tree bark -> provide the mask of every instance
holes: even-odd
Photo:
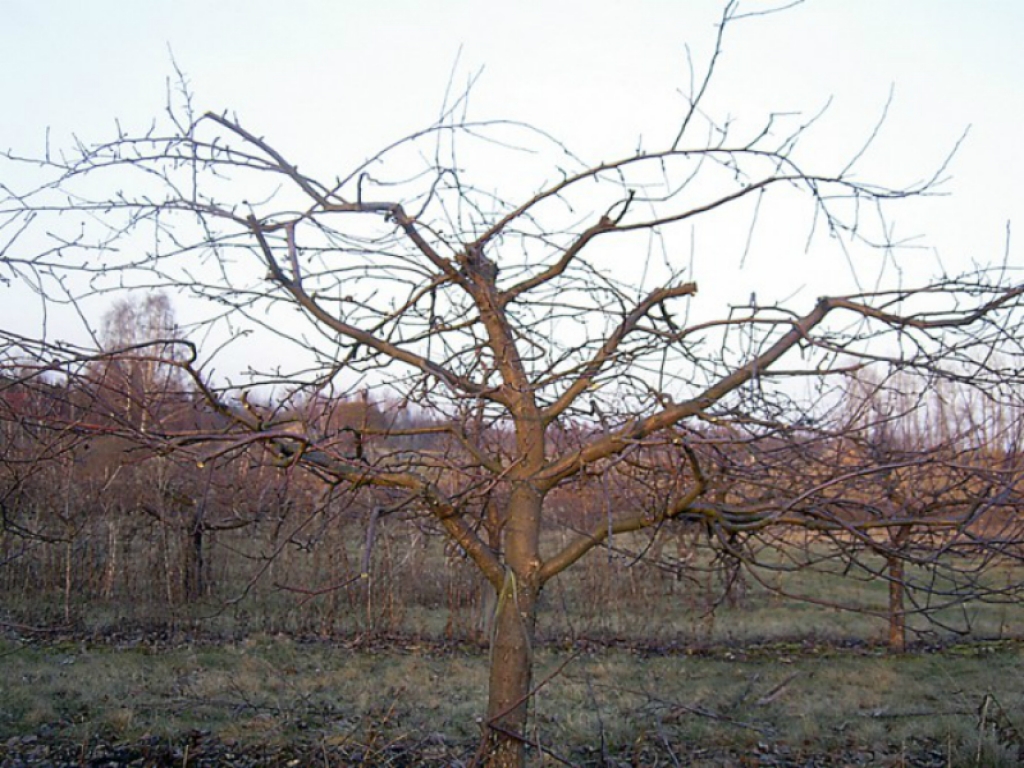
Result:
[[[519,768],[526,763],[525,744],[532,676],[533,646],[537,601],[540,591],[538,544],[543,496],[526,482],[514,488],[510,498],[505,540],[506,548],[506,568],[504,581],[497,589],[497,600],[491,646],[488,707],[485,728],[484,764],[489,768]]]
[[[888,642],[889,650],[896,653],[901,653],[905,650],[906,640],[906,621],[904,601],[904,561],[899,556],[890,556],[887,563],[889,583],[889,621]]]
[[[537,593],[531,586],[520,584],[511,573],[497,598],[498,605],[492,641],[486,731],[487,747],[485,765],[489,768],[516,768],[525,765],[525,741],[528,718],[533,659],[532,654]]]
[[[197,520],[187,533],[187,540],[184,547],[185,566],[184,581],[185,602],[191,603],[200,599],[205,592],[204,575],[204,525]]]
[[[889,650],[896,653],[902,653],[906,646],[905,578],[905,557],[902,548],[910,533],[910,529],[903,527],[890,532],[891,546],[897,551],[887,556],[887,574],[889,581],[889,604],[888,608],[889,620],[888,642]]]
[[[117,571],[120,566],[119,557],[121,548],[120,523],[118,515],[119,510],[112,513],[107,509],[103,509],[107,516],[107,558],[105,563],[102,587],[102,595],[105,600],[112,600],[115,594],[115,586],[117,582]]]

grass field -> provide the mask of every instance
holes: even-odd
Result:
[[[700,552],[678,573],[598,552],[548,586],[540,609],[532,729],[534,765],[637,766],[797,766],[816,765],[1017,766],[1024,760],[1024,606],[1009,589],[1000,601],[937,598],[926,615],[910,613],[910,654],[885,652],[887,582],[871,573],[881,567],[865,556],[863,571],[750,572],[729,588],[711,553]],[[342,557],[336,573],[317,560],[283,559],[259,582],[223,569],[216,580],[218,591],[192,604],[157,602],[143,588],[109,601],[76,596],[69,606],[58,593],[20,589],[6,592],[0,614],[0,750],[31,756],[7,765],[193,765],[451,766],[469,764],[480,734],[477,718],[484,709],[488,660],[481,630],[488,612],[480,579],[466,562],[451,557],[435,539],[409,554],[396,540],[393,557],[385,547],[370,580],[342,569],[358,559],[356,549]],[[993,586],[1020,584],[1022,566],[1010,562],[982,574]],[[317,586],[325,582],[347,585],[312,597],[279,586],[284,583]],[[97,763],[115,744],[134,745],[120,762]],[[954,587],[932,580],[936,593],[956,596]],[[925,582],[911,567],[907,579]],[[148,750],[162,744],[159,760]]]
[[[612,648],[547,649],[538,653],[534,729],[530,736],[556,756],[539,753],[536,764],[684,764],[729,765],[730,757],[763,756],[747,765],[789,765],[784,760],[817,754],[818,764],[900,765],[930,754],[937,766],[1017,765],[1024,725],[1024,644],[1006,642],[952,646],[937,652],[892,656],[872,649],[840,649],[803,643],[714,649],[698,654],[651,654]],[[90,744],[158,738],[171,743],[203,733],[240,748],[303,747],[323,754],[331,766],[330,755],[358,755],[363,764],[457,764],[470,758],[479,734],[476,718],[483,708],[487,659],[482,649],[396,642],[378,647],[295,641],[282,637],[253,637],[241,643],[215,644],[130,642],[95,644],[79,640],[42,644],[6,640],[2,645],[4,685],[0,689],[0,746],[34,734],[87,749]],[[391,762],[397,754],[417,756],[423,763]]]

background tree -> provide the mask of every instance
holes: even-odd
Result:
[[[759,133],[739,136],[702,115],[700,88],[685,119],[659,145],[596,164],[585,162],[538,130],[511,122],[464,120],[460,100],[435,125],[397,142],[339,177],[302,172],[273,144],[226,114],[192,115],[188,100],[169,109],[170,121],[147,132],[35,160],[51,177],[37,188],[4,195],[4,263],[14,275],[33,274],[80,305],[111,283],[151,285],[187,295],[190,327],[206,332],[210,348],[240,328],[261,330],[263,352],[276,358],[249,378],[254,391],[376,386],[387,391],[396,409],[336,432],[279,404],[201,375],[193,356],[177,364],[225,423],[215,431],[145,424],[148,440],[197,451],[208,461],[261,442],[277,467],[303,468],[336,487],[375,488],[371,523],[400,510],[428,516],[479,569],[495,593],[489,701],[481,753],[492,766],[524,761],[538,601],[546,584],[596,548],[675,519],[699,520],[724,551],[744,557],[742,545],[781,526],[864,535],[905,526],[890,515],[868,520],[816,492],[823,478],[801,470],[796,453],[842,395],[841,377],[875,365],[899,368],[908,377],[968,381],[978,389],[1005,394],[1019,382],[1022,286],[1006,268],[894,280],[893,287],[852,288],[809,301],[705,307],[687,266],[694,255],[672,231],[699,225],[721,235],[721,248],[749,247],[729,212],[738,210],[751,223],[799,200],[806,206],[811,259],[822,249],[854,266],[873,248],[896,259],[885,212],[895,201],[930,193],[941,175],[904,189],[864,182],[855,175],[857,152],[820,170],[805,167],[799,148],[809,124],[784,125],[770,116]],[[658,492],[609,495],[577,531],[564,531],[552,511],[555,493],[630,477]],[[820,452],[814,458],[832,488],[844,457]],[[432,415],[429,426],[402,425],[398,413],[410,403]],[[948,528],[963,521],[944,514],[919,525]],[[406,441],[371,449],[372,438]]]
[[[815,425],[800,425],[786,434],[770,433],[748,439],[740,452],[737,441],[720,438],[706,465],[716,476],[709,486],[730,489],[719,497],[723,507],[762,511],[749,534],[720,543],[764,588],[774,589],[765,574],[784,572],[818,573],[829,578],[885,583],[888,593],[887,623],[890,649],[904,650],[910,616],[919,630],[937,624],[953,631],[948,609],[977,600],[1013,600],[1021,584],[998,585],[994,574],[1023,539],[1016,512],[1019,508],[1019,453],[1015,447],[1017,428],[1007,417],[1020,418],[1019,404],[977,400],[978,391],[959,382],[937,382],[885,370],[884,365],[854,373],[832,412],[821,411]],[[848,609],[856,607],[819,590],[819,594],[784,593],[788,596]],[[970,633],[970,621],[965,611],[955,631]]]

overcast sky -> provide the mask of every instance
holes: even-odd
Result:
[[[484,3],[467,0],[350,2],[346,0],[0,0],[0,145],[27,153],[41,150],[47,127],[53,144],[67,143],[72,132],[87,141],[111,138],[115,117],[126,127],[144,128],[163,109],[173,58],[188,77],[201,109],[233,110],[251,130],[266,137],[303,167],[334,178],[387,142],[435,119],[452,69],[459,84],[480,73],[471,101],[471,118],[517,118],[546,129],[592,163],[667,143],[676,132],[689,83],[687,48],[699,74],[706,65],[722,4],[711,0],[608,0]],[[971,130],[951,168],[950,196],[911,206],[896,226],[939,251],[948,269],[1001,259],[1007,220],[1021,220],[1024,198],[1018,190],[1024,171],[1019,125],[1024,115],[1024,1],[1007,0],[811,0],[782,14],[744,20],[731,28],[707,110],[754,126],[770,111],[814,113],[832,98],[832,106],[809,142],[826,167],[837,168],[864,143],[894,88],[894,99],[882,137],[863,163],[862,175],[893,186],[917,181],[932,173],[967,127]],[[15,321],[19,286],[1,287],[0,323]],[[762,278],[754,272],[727,276],[731,287],[742,296]],[[749,0],[740,9],[755,11],[782,4]],[[722,277],[705,269],[695,276],[703,282]],[[1012,248],[1011,261],[1024,264],[1019,248]]]

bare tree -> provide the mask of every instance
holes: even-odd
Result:
[[[991,560],[1008,554],[1001,544],[1022,541],[1022,532],[1012,523],[1019,505],[1020,456],[1016,447],[1017,427],[1007,416],[1021,417],[1018,404],[980,399],[978,391],[961,383],[909,379],[898,372],[884,378],[876,371],[854,378],[843,402],[847,413],[839,420],[832,443],[843,460],[828,482],[821,484],[819,504],[846,509],[849,520],[884,521],[877,534],[858,537],[856,543],[883,556],[885,579],[888,583],[888,640],[891,650],[904,651],[907,639],[908,596],[913,602],[913,615],[931,614],[967,598],[1015,599],[1016,587],[1005,595],[993,585],[979,589],[978,580],[986,578]],[[924,588],[906,573],[909,565],[929,579]]]
[[[1021,561],[1024,534],[1019,521],[1021,458],[1017,445],[1022,412],[1019,403],[979,397],[988,394],[962,381],[936,380],[871,365],[850,375],[839,398],[788,425],[726,421],[690,434],[686,443],[697,452],[708,492],[683,517],[699,511],[724,517],[726,524],[713,525],[708,534],[724,556],[727,589],[747,577],[781,597],[865,614],[887,622],[889,648],[898,652],[905,648],[908,629],[966,634],[973,631],[968,603],[1017,601],[1023,588],[1018,579],[1001,581],[994,574]],[[889,595],[886,608],[853,591],[844,597],[841,583],[884,584]],[[665,495],[667,468],[641,485],[655,494],[648,507]],[[796,585],[778,577],[796,571],[802,574]],[[649,475],[658,464],[648,460],[644,469]]]
[[[247,527],[257,521],[240,480],[240,461],[226,471],[227,460],[198,466],[194,455],[183,449],[167,452],[163,443],[165,435],[217,430],[225,421],[196,397],[186,374],[190,345],[178,342],[173,307],[164,294],[118,300],[102,318],[98,350],[84,351],[68,345],[42,345],[11,336],[5,348],[4,377],[0,384],[0,425],[6,437],[0,459],[0,504],[3,510],[3,534],[38,556],[60,543],[64,621],[72,621],[71,598],[96,594],[105,599],[137,595],[130,570],[152,562],[168,604],[196,599],[203,595],[208,534]],[[151,546],[155,529],[160,547]],[[131,563],[133,553],[148,552]]]
[[[489,766],[523,764],[538,601],[545,585],[594,549],[674,519],[700,520],[723,547],[782,526],[864,533],[903,527],[892,515],[868,520],[820,503],[815,476],[793,471],[792,453],[750,450],[743,483],[714,467],[703,447],[728,441],[734,461],[750,444],[773,438],[790,443],[822,419],[841,395],[841,376],[877,365],[932,378],[969,379],[974,387],[1002,393],[1019,380],[1022,284],[1004,267],[904,284],[821,297],[805,306],[756,301],[704,308],[674,232],[702,225],[722,235],[723,248],[746,248],[730,210],[754,220],[765,206],[803,200],[810,244],[840,243],[851,265],[861,249],[880,249],[895,259],[885,211],[901,199],[931,193],[943,173],[906,189],[859,181],[854,159],[820,171],[804,166],[798,145],[809,123],[788,130],[773,117],[754,135],[738,136],[702,115],[703,82],[685,118],[661,146],[590,165],[537,129],[506,121],[471,122],[457,100],[436,124],[389,146],[342,176],[317,177],[294,166],[280,149],[227,113],[194,115],[187,97],[169,108],[169,121],[147,132],[40,158],[6,155],[7,163],[35,162],[50,176],[34,190],[4,190],[2,262],[9,278],[30,281],[44,295],[78,304],[119,284],[144,285],[187,294],[192,331],[204,330],[211,346],[242,328],[259,330],[277,359],[251,376],[251,386],[317,392],[332,386],[375,387],[433,414],[428,426],[403,427],[383,409],[378,421],[326,433],[281,405],[257,406],[241,385],[211,380],[191,357],[175,362],[231,427],[215,431],[147,429],[168,448],[199,445],[208,459],[260,442],[279,466],[302,466],[333,483],[380,489],[373,518],[409,509],[432,519],[474,563],[495,590],[489,697],[481,752]],[[658,494],[593,510],[593,524],[569,534],[553,525],[547,501],[557,489],[626,471],[656,479]],[[795,486],[756,493],[756,476],[780,468]],[[489,176],[512,169],[515,181],[507,199]],[[928,519],[933,526],[959,524],[952,513]]]

